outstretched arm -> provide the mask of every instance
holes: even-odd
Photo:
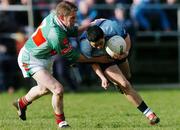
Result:
[[[105,77],[99,65],[97,64],[92,64],[92,67],[95,72],[101,80],[101,86],[105,89],[107,89],[109,85],[107,78]]]
[[[90,20],[88,23],[88,21],[82,25],[78,27],[78,35],[79,35],[86,30],[87,30],[87,29],[90,25]]]
[[[80,55],[80,56],[78,60],[77,61],[77,62],[90,63],[107,63],[115,61],[114,60],[110,58],[108,57],[110,56],[100,56],[96,57],[88,58],[81,54]]]

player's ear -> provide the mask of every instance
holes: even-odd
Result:
[[[64,20],[64,16],[62,15],[61,14],[58,18],[63,21]]]

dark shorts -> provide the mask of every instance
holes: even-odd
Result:
[[[126,61],[127,57],[125,58],[124,58],[121,60],[115,60],[114,62],[102,64],[101,63],[99,64],[103,72],[109,67],[114,65],[118,65],[124,63]]]

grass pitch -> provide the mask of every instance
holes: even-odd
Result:
[[[150,107],[152,108],[161,119],[160,125],[154,126],[150,126],[147,119],[130,103],[125,99],[125,97],[114,90],[108,90],[106,91],[102,89],[99,91],[84,92],[72,93],[65,93],[64,98],[64,109],[67,120],[71,126],[70,130],[134,130],[180,130],[180,89],[176,88],[170,89],[157,89],[154,85],[154,89],[142,89],[138,90],[139,93]],[[25,94],[25,91],[21,90],[12,95],[5,93],[0,94],[0,130],[56,130],[57,128],[54,119],[53,110],[51,106],[51,95],[45,96],[34,102],[28,107],[27,114],[27,121],[22,121],[18,119],[15,108],[11,104],[13,100]]]

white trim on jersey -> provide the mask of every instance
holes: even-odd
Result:
[[[65,27],[61,21],[59,20],[57,16],[55,16],[55,20],[62,29],[63,27],[63,30],[67,31],[66,27]]]

